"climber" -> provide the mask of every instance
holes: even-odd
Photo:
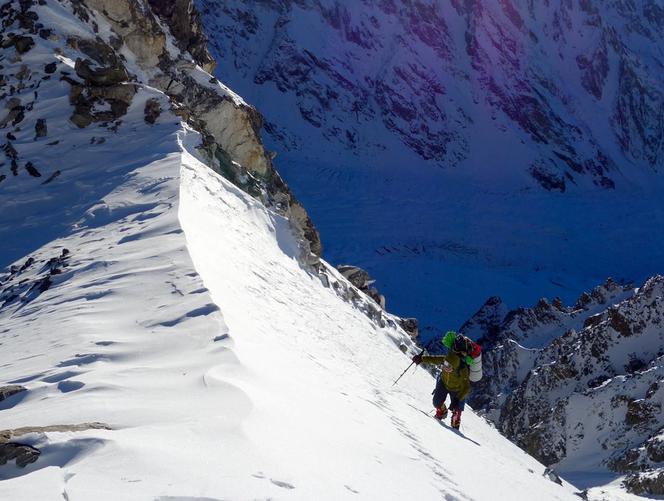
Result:
[[[452,412],[451,424],[453,428],[460,429],[461,415],[465,406],[465,400],[470,391],[470,383],[478,381],[482,378],[481,363],[481,347],[466,337],[450,330],[443,338],[443,343],[448,349],[448,354],[443,356],[432,356],[417,354],[411,359],[415,364],[426,363],[441,365],[441,372],[438,378],[433,395],[433,404],[436,409],[435,418],[439,420],[445,419],[449,413],[445,403],[448,393],[452,401],[449,408]]]

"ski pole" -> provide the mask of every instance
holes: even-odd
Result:
[[[396,385],[396,384],[410,368],[414,363],[415,362],[411,362],[411,363],[404,371],[394,382],[392,386]]]
[[[396,385],[396,384],[406,373],[412,366],[415,363],[414,360],[394,382],[392,386]],[[425,350],[421,350],[423,351],[419,354],[421,355],[424,354]]]

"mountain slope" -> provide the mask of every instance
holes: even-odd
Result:
[[[174,496],[236,498],[274,496],[296,499],[337,499],[356,496],[400,499],[411,494],[421,499],[486,499],[488,485],[496,499],[511,499],[536,485],[551,499],[575,499],[568,490],[542,477],[543,468],[469,412],[465,415],[464,438],[445,429],[422,413],[429,409],[430,376],[421,371],[408,375],[396,389],[390,389],[391,379],[408,362],[394,344],[408,341],[403,333],[376,325],[299,265],[291,254],[297,247],[284,222],[185,153],[181,158],[180,217],[184,235],[175,220],[150,238],[123,220],[124,236],[134,248],[131,270],[151,268],[128,278],[112,254],[99,253],[94,262],[106,258],[110,263],[87,271],[71,261],[76,277],[69,285],[72,291],[86,290],[85,297],[71,297],[64,285],[51,289],[30,304],[32,312],[4,319],[14,337],[4,341],[8,377],[28,387],[27,395],[13,407],[2,411],[9,427],[104,421],[114,429],[76,433],[38,433],[21,437],[21,441],[41,448],[43,457],[24,469],[5,467],[0,490],[9,497],[37,484],[55,500],[65,491],[69,499],[104,498],[104,491],[113,499]],[[141,253],[150,254],[158,238],[170,238],[180,243],[179,264],[160,252],[152,264]],[[165,170],[153,172],[164,190],[178,185],[178,162],[160,162]],[[93,251],[71,237],[62,241],[74,255],[87,256]],[[30,353],[49,353],[21,361],[20,348],[27,336],[25,325],[31,325]],[[106,246],[112,242],[112,228],[102,227],[97,245]],[[79,313],[72,323],[70,310],[55,306],[66,299]],[[175,216],[176,205],[155,220]],[[484,471],[482,486],[473,481],[478,471]],[[136,174],[149,175],[149,166],[137,168]],[[170,278],[163,275],[168,263],[173,267]],[[200,276],[188,264],[189,253]],[[135,296],[137,279],[141,284],[139,296]],[[103,298],[96,288],[106,288]]]
[[[662,90],[664,14],[657,2],[590,1],[541,3],[511,0],[496,2],[431,0],[414,2],[313,0],[272,2],[198,0],[219,66],[215,72],[266,114],[266,145],[280,153],[276,163],[326,236],[327,258],[336,263],[355,262],[376,277],[398,314],[418,316],[426,330],[462,324],[489,295],[500,295],[509,305],[530,304],[542,295],[573,301],[580,290],[588,289],[608,276],[640,282],[658,271],[664,252],[652,229],[664,220],[658,194],[662,185]],[[641,259],[630,259],[637,248]]]
[[[524,308],[501,314],[501,302],[493,298],[464,326],[469,334],[482,335],[484,378],[475,388],[470,400],[473,406],[492,420],[504,434],[543,462],[578,480],[592,472],[606,475],[610,471],[627,474],[626,485],[632,493],[664,495],[661,444],[663,393],[662,394],[664,341],[661,328],[664,321],[663,291],[664,278],[655,275],[639,288],[622,287],[610,280],[590,293],[582,295],[573,307],[565,307],[557,300],[552,304],[542,298],[534,308]]]
[[[0,364],[2,368],[0,458],[0,498],[34,500],[141,499],[405,499],[527,499],[535,489],[549,499],[576,500],[570,484],[557,485],[542,475],[545,469],[470,411],[465,414],[461,436],[427,417],[432,379],[424,370],[412,371],[394,388],[391,383],[408,363],[415,346],[397,322],[324,262],[310,259],[315,242],[305,216],[271,167],[250,122],[256,113],[194,61],[212,69],[206,55],[177,39],[179,24],[155,2],[116,1],[47,2],[27,1],[3,5],[3,123],[5,163],[0,188],[0,238],[3,242],[0,281]]]

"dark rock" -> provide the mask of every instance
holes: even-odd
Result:
[[[0,443],[0,465],[4,465],[9,461],[15,460],[17,466],[22,468],[36,461],[40,454],[39,450],[31,446],[18,443]]]
[[[192,0],[148,0],[154,13],[165,21],[174,37],[179,48],[190,53],[196,62],[207,71],[211,73],[214,69],[215,62],[208,50],[208,42],[197,11]]]
[[[115,121],[125,115],[137,90],[136,84],[122,84],[110,86],[95,86],[85,87],[74,82],[70,82],[71,86],[69,97],[70,102],[75,108],[70,120],[80,128],[86,127],[93,123],[100,122],[110,122]],[[94,111],[95,104],[110,103],[110,110],[104,111]]]
[[[29,257],[20,268],[19,271],[22,272],[24,271],[34,264],[35,260],[33,259],[35,258]]]
[[[551,468],[547,467],[543,473],[543,476],[547,478],[553,482],[559,485],[562,485],[562,480],[558,474]]]
[[[563,193],[566,191],[566,185],[565,178],[559,174],[551,172],[540,166],[532,166],[530,170],[531,175],[546,191],[557,191]]]
[[[585,328],[594,327],[600,324],[604,319],[604,315],[602,314],[598,314],[588,317],[584,322],[583,327]]]
[[[47,136],[47,124],[45,119],[40,118],[36,121],[35,128],[35,138],[38,138]]]
[[[22,54],[27,53],[35,44],[33,38],[29,36],[20,36],[15,38],[14,39],[14,45],[17,53]]]
[[[81,111],[75,113],[70,117],[70,121],[80,128],[84,128],[89,126],[95,121],[93,116],[89,112]]]
[[[587,386],[590,388],[596,388],[603,384],[605,382],[610,379],[610,377],[604,374],[602,374],[588,381]]]
[[[27,162],[25,166],[25,168],[31,177],[41,177],[41,173],[35,168],[32,162]]]
[[[627,365],[625,365],[625,370],[628,374],[632,374],[639,371],[644,369],[648,365],[644,361],[637,357],[631,356],[629,361]]]
[[[9,111],[6,117],[3,118],[0,122],[0,127],[6,127],[10,122],[12,125],[16,125],[23,120],[24,116],[25,107],[21,105],[21,100],[15,97],[8,100],[5,106]]]
[[[419,332],[418,320],[415,318],[407,318],[403,319],[399,318],[398,322],[402,329],[408,333],[410,337],[414,339],[418,336]]]
[[[122,65],[118,66],[102,67],[93,67],[93,64],[90,60],[77,58],[75,65],[75,70],[78,76],[84,79],[89,85],[106,86],[115,85],[127,81],[129,77],[127,70]]]
[[[350,265],[341,265],[337,267],[338,271],[346,278],[356,287],[361,290],[367,290],[369,286],[374,282],[366,271],[358,267]]]
[[[10,113],[10,114],[14,114],[14,118],[12,121],[12,125],[15,126],[22,122],[25,117],[25,107],[21,106],[12,109]]]
[[[566,310],[562,302],[562,299],[559,297],[555,297],[552,302],[552,306],[560,311],[565,312]]]
[[[57,170],[51,174],[42,184],[46,185],[47,184],[51,183],[53,181],[62,174],[60,170]]]
[[[155,98],[151,98],[146,101],[144,112],[144,119],[146,123],[151,124],[155,124],[161,113],[161,107],[159,101]]]
[[[13,160],[16,160],[18,157],[18,152],[12,143],[8,142],[2,147],[2,148],[6,155]]]
[[[584,309],[592,302],[592,298],[591,297],[588,293],[584,292],[583,292],[575,304],[575,309]]]
[[[365,292],[369,297],[373,299],[384,311],[386,304],[385,296],[379,293],[377,289],[373,288],[372,288]]]
[[[655,382],[651,384],[646,392],[646,399],[649,399],[653,397],[659,389],[659,382]]]
[[[0,387],[0,401],[3,401],[11,396],[27,390],[25,387],[17,385],[10,385],[8,386],[4,386]]]
[[[38,288],[41,293],[45,292],[47,290],[51,287],[52,283],[48,276],[41,280],[38,285]]]
[[[90,59],[77,58],[74,68],[78,76],[85,80],[88,85],[97,86],[107,86],[116,85],[129,80],[129,75],[122,61],[117,55],[113,48],[100,39],[94,40],[70,37],[67,41],[70,46],[79,50]]]
[[[37,427],[27,427],[5,430],[0,430],[0,465],[4,465],[9,461],[15,460],[17,466],[22,468],[36,461],[39,457],[41,451],[31,446],[14,442],[10,442],[11,439],[31,433],[66,432],[74,432],[83,431],[91,429],[97,429],[112,430],[110,426],[104,423],[94,422],[74,425],[56,425]]]
[[[660,468],[654,472],[638,473],[629,476],[624,480],[624,485],[629,492],[638,495],[644,495],[659,496],[664,495],[664,469]]]
[[[627,407],[627,412],[625,418],[625,422],[628,426],[635,427],[644,428],[650,425],[661,410],[659,405],[648,402],[644,400],[629,400]]]
[[[611,460],[607,463],[610,469],[617,472],[624,473],[638,471],[642,468],[638,461],[642,458],[639,450],[631,449],[618,457]]]
[[[610,308],[608,311],[608,317],[610,326],[617,332],[626,337],[632,336],[633,334],[632,328],[626,318],[615,308]]]
[[[56,62],[53,62],[46,64],[44,69],[45,73],[49,74],[53,74],[56,70],[57,68],[57,64]]]
[[[664,440],[659,437],[653,437],[646,442],[646,450],[648,459],[654,463],[664,463]]]

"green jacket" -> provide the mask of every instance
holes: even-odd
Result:
[[[449,392],[455,393],[460,400],[464,400],[470,391],[469,370],[467,364],[462,364],[462,359],[455,352],[451,352],[443,356],[430,356],[428,355],[422,356],[422,362],[438,365],[443,365],[445,361],[452,366],[453,370],[447,373],[442,366],[441,379],[444,385]]]

